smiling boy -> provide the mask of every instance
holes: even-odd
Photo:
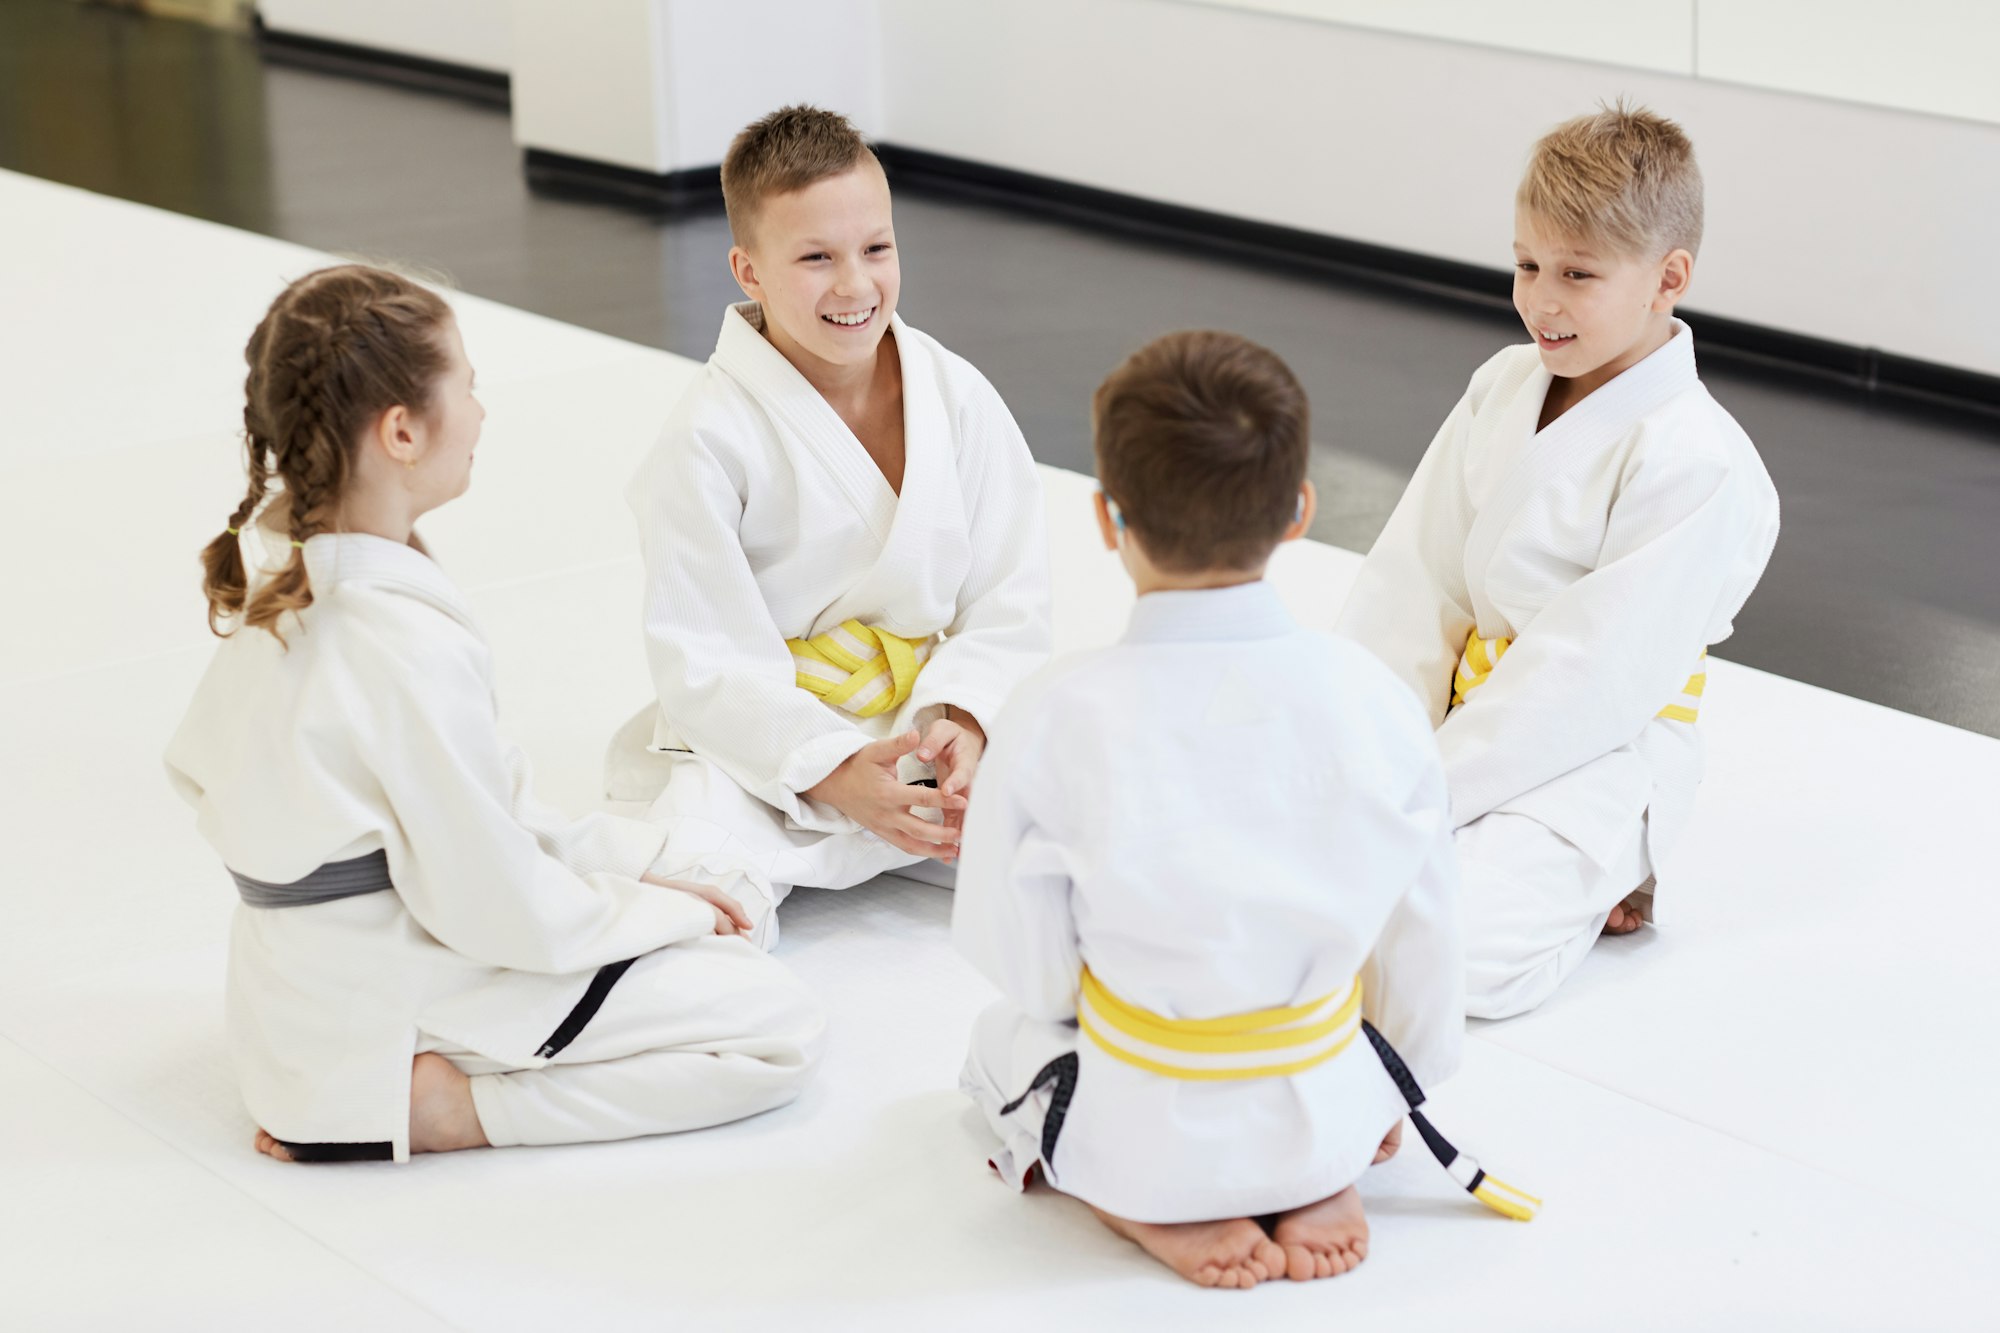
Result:
[[[1698,380],[1691,328],[1673,313],[1689,289],[1702,233],[1702,185],[1690,142],[1674,122],[1624,104],[1564,123],[1538,143],[1517,197],[1514,304],[1534,344],[1507,348],[1483,365],[1437,436],[1356,581],[1337,628],[1373,649],[1428,705],[1445,763],[1462,872],[1469,1014],[1497,1019],[1540,1005],[1604,933],[1628,933],[1650,919],[1659,866],[1684,827],[1701,774],[1700,712],[1706,647],[1725,638],[1767,563],[1778,532],[1778,498],[1750,440]]]
[[[924,860],[952,863],[988,720],[1050,651],[1049,580],[1039,478],[1019,430],[995,390],[974,368],[898,317],[900,272],[888,185],[880,163],[845,117],[798,105],[758,120],[732,142],[721,173],[733,242],[728,262],[748,301],[728,308],[714,355],[673,414],[631,491],[646,562],[645,637],[657,699],[614,738],[606,780],[612,796],[652,800],[650,818],[711,839],[718,863],[749,866],[770,896],[746,906],[761,944],[775,940],[774,908],[794,884],[843,888]]]

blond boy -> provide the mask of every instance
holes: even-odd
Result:
[[[748,300],[727,310],[714,356],[675,411],[631,491],[647,564],[644,628],[656,699],[613,742],[608,783],[614,796],[651,798],[650,817],[691,838],[708,831],[719,868],[748,861],[770,892],[746,904],[761,943],[774,938],[773,909],[793,884],[846,888],[893,868],[952,863],[988,720],[1050,649],[1049,583],[1039,481],[1023,438],[996,391],[974,368],[899,318],[900,269],[888,185],[879,163],[850,123],[832,112],[796,105],[764,117],[737,136],[722,166],[734,275]]]
[[[1476,372],[1367,559],[1337,626],[1371,648],[1416,690],[1439,730],[1463,870],[1468,1013],[1497,1019],[1540,1005],[1604,933],[1627,933],[1649,920],[1660,865],[1684,829],[1702,768],[1701,709],[1707,646],[1722,640],[1762,573],[1778,533],[1778,499],[1751,441],[1697,378],[1691,328],[1673,313],[1691,286],[1702,230],[1702,184],[1689,140],[1671,120],[1622,105],[1564,123],[1537,144],[1517,198],[1514,305],[1534,342],[1502,350]]]

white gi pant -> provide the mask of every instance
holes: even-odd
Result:
[[[1606,864],[1600,864],[1548,826],[1527,815],[1495,811],[1456,830],[1461,872],[1460,908],[1466,949],[1466,1002],[1468,1016],[1498,1020],[1539,1007],[1577,967],[1601,933],[1611,909],[1648,881],[1651,870],[1644,819],[1637,822]]]
[[[420,1033],[417,1052],[440,1052],[470,1078],[475,1106],[488,1141],[495,1147],[605,1141],[707,1127],[774,1109],[797,1098],[824,1045],[825,1016],[821,1005],[785,967],[740,938],[711,937],[674,944],[641,957],[621,976],[581,1032],[542,1068],[522,1068]]]
[[[891,871],[950,886],[950,869],[932,859],[904,852],[865,829],[831,832],[796,827],[784,814],[744,789],[710,760],[694,754],[672,755],[664,785],[643,816],[651,824],[670,829],[677,853],[693,849],[700,838],[718,839],[717,855],[744,871],[736,889],[754,926],[749,938],[761,948],[774,948],[778,938],[777,908],[795,885],[844,890]]]
[[[1012,1114],[1002,1116],[1000,1108],[1022,1094],[1031,1080],[1051,1061],[1076,1049],[1080,1033],[1076,1025],[1044,1022],[1030,1019],[1005,1000],[989,1005],[976,1020],[959,1089],[975,1103],[999,1142],[989,1162],[1011,1189],[1023,1190],[1040,1157],[1042,1132],[1054,1093],[1047,1086],[1030,1093]]]

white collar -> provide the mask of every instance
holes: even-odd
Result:
[[[1215,589],[1154,591],[1138,598],[1124,640],[1135,643],[1248,640],[1282,637],[1297,631],[1298,625],[1274,587],[1261,579],[1252,582]]]
[[[470,626],[474,624],[462,593],[433,559],[409,545],[366,533],[339,532],[318,534],[305,542],[304,553],[308,575],[315,589],[330,591],[344,581],[396,588],[412,594]]]

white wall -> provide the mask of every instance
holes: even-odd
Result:
[[[661,47],[665,4],[640,0],[567,0],[559,5],[542,0],[513,0],[513,23],[519,56],[512,74],[512,127],[517,144],[653,173],[678,170],[669,132],[666,82],[662,74]]]
[[[257,10],[271,30],[505,73],[513,66],[512,16],[510,0],[258,0]]]
[[[1738,0],[1713,0],[1701,7],[1696,72],[1700,77],[2000,123],[2000,5],[1990,0]]]
[[[1697,0],[1465,0],[1189,0],[1186,1],[1402,33],[1683,74],[1694,72]],[[1797,5],[1816,0],[1790,0]]]
[[[874,0],[569,0],[513,0],[519,56],[513,75],[514,135],[520,145],[657,173],[717,166],[732,137],[747,123],[788,102],[809,102],[847,113],[871,137],[882,132],[882,37]]]
[[[1512,196],[1530,144],[1551,126],[1605,98],[1628,94],[1681,121],[1695,139],[1707,182],[1708,232],[1690,305],[1722,315],[2000,375],[2000,270],[1991,243],[2000,209],[2000,127],[1176,0],[1016,0],[989,5],[942,0],[880,0],[885,140],[1177,204],[1501,268],[1511,263]]]
[[[1986,0],[1616,0],[1285,0],[1184,0],[1193,3],[1262,12],[1651,70],[2000,123],[2000,81],[1993,64],[2000,47],[2000,4]]]
[[[671,151],[679,167],[717,166],[734,135],[750,122],[785,104],[806,102],[844,113],[871,137],[882,137],[883,72],[881,66],[882,37],[875,0],[665,0],[664,44]]]

